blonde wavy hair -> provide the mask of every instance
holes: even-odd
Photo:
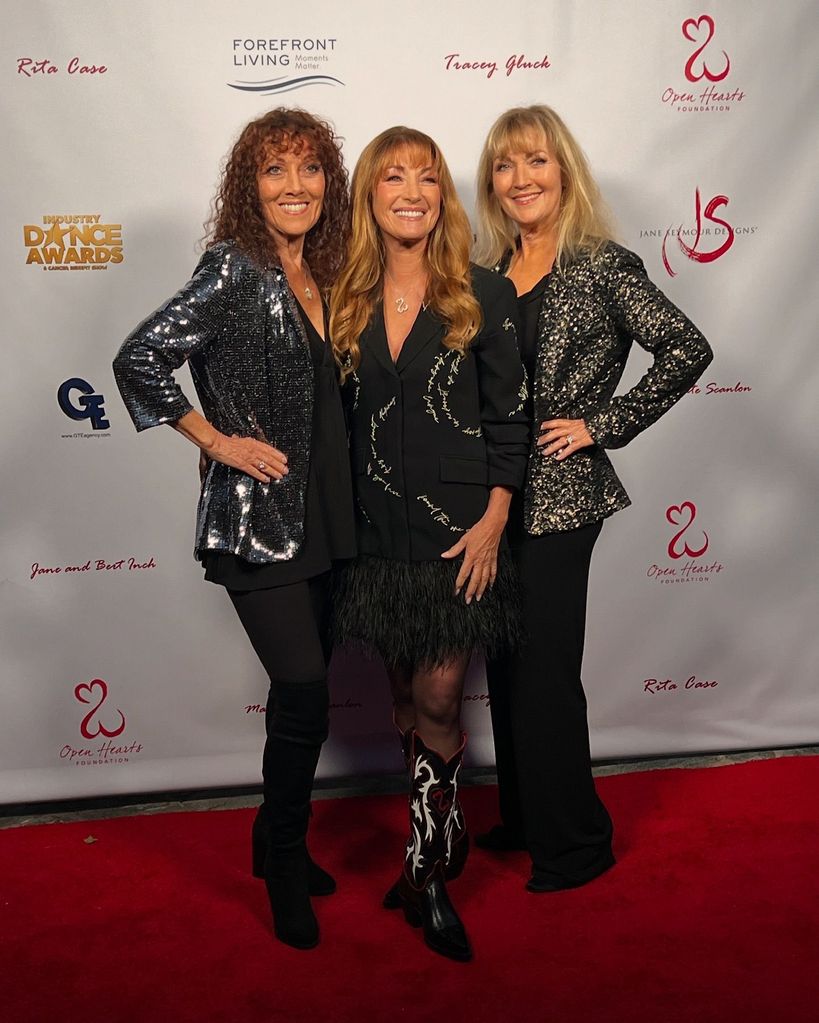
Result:
[[[556,265],[560,270],[582,253],[595,253],[608,241],[614,238],[612,218],[603,200],[584,153],[563,121],[553,109],[545,105],[511,108],[501,115],[490,129],[479,160],[476,205],[478,228],[473,258],[480,265],[493,267],[510,251],[515,250],[519,236],[519,227],[503,210],[493,190],[493,166],[498,158],[515,152],[529,152],[542,147],[545,142],[561,170],[562,192],[558,222]]]
[[[376,304],[382,298],[385,263],[384,242],[372,211],[372,196],[385,168],[396,162],[398,153],[406,151],[408,160],[433,166],[438,180],[442,199],[440,216],[428,238],[425,253],[429,282],[425,300],[430,308],[445,324],[444,346],[464,353],[482,326],[481,308],[471,289],[469,258],[472,234],[469,222],[440,149],[430,137],[420,131],[397,125],[382,132],[363,149],[353,173],[351,191],[351,233],[346,262],[331,293],[330,332],[335,356],[344,378],[358,367],[361,357],[359,340],[371,318]]]

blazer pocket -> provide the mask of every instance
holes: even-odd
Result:
[[[488,486],[488,469],[486,460],[459,456],[441,456],[439,462],[440,482],[453,483],[471,484]]]

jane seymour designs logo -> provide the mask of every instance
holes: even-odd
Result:
[[[688,84],[677,87],[668,86],[661,95],[663,104],[679,112],[694,113],[728,112],[745,98],[744,90],[723,85],[731,70],[731,61],[727,52],[714,40],[717,31],[714,19],[707,13],[685,19],[681,26],[681,33],[687,44],[693,45],[689,50],[684,66],[684,76]],[[706,83],[700,92],[693,89]]]
[[[94,766],[129,763],[130,757],[141,753],[144,745],[135,741],[128,743],[121,740],[117,745],[113,741],[126,732],[126,716],[119,707],[105,707],[109,696],[108,683],[99,677],[89,681],[77,684],[73,691],[75,701],[81,705],[84,711],[79,724],[79,733],[82,739],[87,741],[85,745],[64,744],[59,754],[61,760],[73,766]],[[98,744],[90,745],[93,740],[101,740]]]
[[[729,220],[725,212],[730,202],[728,195],[717,194],[704,203],[699,186],[694,189],[694,226],[686,226],[682,223],[661,228],[640,228],[639,238],[661,238],[661,256],[663,265],[668,275],[674,277],[680,271],[673,266],[681,266],[679,253],[692,264],[708,265],[718,260],[731,250],[737,239],[755,235],[758,229],[756,225],[736,225]]]
[[[666,521],[673,527],[666,546],[667,563],[663,564],[654,562],[646,571],[646,577],[665,584],[691,582],[709,582],[726,568],[719,560],[711,562],[705,556],[711,546],[708,533],[697,523],[698,513],[696,505],[687,499],[679,504],[670,505],[665,512]]]

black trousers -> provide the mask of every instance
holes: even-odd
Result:
[[[269,677],[270,685],[266,707],[266,738],[262,762],[263,802],[261,810],[270,833],[273,848],[288,849],[304,841],[309,820],[311,791],[322,744],[327,739],[329,720],[329,696],[327,682],[327,668],[331,651],[329,640],[329,573],[302,582],[261,590],[228,592],[250,641]]]
[[[538,536],[526,536],[512,552],[520,574],[526,643],[519,655],[490,661],[487,668],[502,820],[507,827],[523,835],[532,858],[534,876],[558,887],[573,887],[592,879],[614,862],[611,849],[612,822],[596,792],[591,771],[586,699],[581,680],[589,568],[593,548],[603,525],[598,522],[569,531]]]

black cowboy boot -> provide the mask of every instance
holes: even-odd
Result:
[[[435,751],[426,747],[416,731],[410,733],[410,833],[398,892],[405,917],[412,926],[423,927],[425,943],[439,954],[458,961],[469,961],[472,957],[471,948],[463,925],[450,901],[445,884],[446,859],[451,842],[454,819],[453,809],[457,801],[458,776],[461,766],[464,744],[447,761]]]
[[[444,878],[448,881],[457,879],[463,871],[468,855],[470,844],[469,834],[466,828],[464,815],[460,802],[456,797],[453,807],[453,818],[451,838],[448,848]],[[397,880],[382,899],[382,906],[389,910],[399,909],[403,905],[399,893],[399,884]],[[406,767],[409,769],[410,757],[410,739],[412,728],[402,732],[396,723],[400,744]]]

